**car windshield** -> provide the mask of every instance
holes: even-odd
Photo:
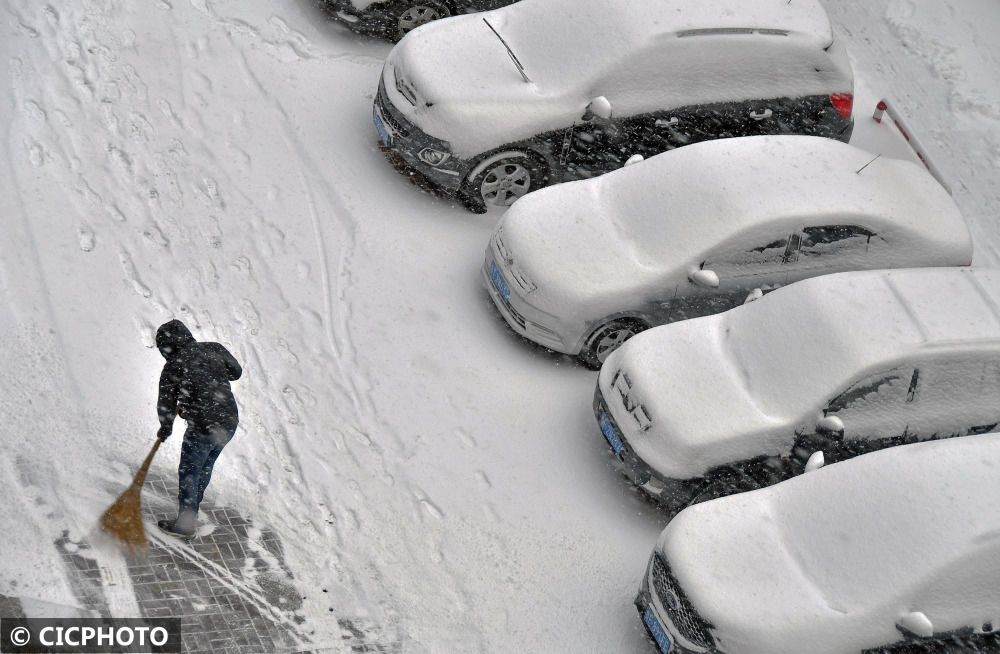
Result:
[[[918,449],[857,459],[836,483],[836,501],[831,501],[830,485],[801,486],[818,492],[782,493],[780,502],[772,502],[770,510],[790,556],[822,591],[827,600],[842,609],[855,609],[875,600],[870,589],[902,588],[910,584],[921,585],[937,577],[940,591],[941,577],[928,567],[928,561],[942,568],[986,545],[995,557],[997,549],[995,538],[969,539],[970,535],[989,534],[996,523],[989,493],[978,492],[994,477],[988,463],[983,463],[983,453],[991,450],[983,444],[961,439],[961,443],[927,444]],[[960,463],[968,468],[965,476],[958,478],[951,473]],[[871,471],[883,469],[887,462],[893,469],[891,475],[872,475]],[[886,529],[886,514],[893,515],[893,528]],[[921,450],[936,452],[935,456],[921,456]],[[851,560],[852,566],[843,566],[845,560]]]
[[[560,86],[581,87],[585,79],[592,79],[614,62],[625,56],[636,47],[636,35],[649,30],[637,30],[632,12],[624,11],[609,12],[606,4],[587,0],[574,7],[573,20],[554,20],[551,11],[544,3],[528,3],[517,6],[518,11],[512,11],[490,18],[490,24],[505,40],[533,82],[544,87]],[[552,57],[551,44],[559,42],[560,56]],[[484,23],[484,37],[495,38]]]
[[[841,297],[818,297],[807,284],[796,284],[784,288],[780,302],[766,296],[751,307],[726,313],[721,318],[725,323],[724,346],[744,379],[748,390],[764,412],[771,414],[786,413],[790,407],[800,411],[818,407],[869,366],[886,358],[888,347],[919,341],[920,336],[911,325],[901,324],[897,326],[891,342],[859,335],[879,334],[878,323],[889,319],[882,313],[844,312],[851,300]],[[888,307],[898,303],[884,286],[867,290],[869,296],[883,293]],[[848,322],[843,315],[852,315]]]

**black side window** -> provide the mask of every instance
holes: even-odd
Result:
[[[903,370],[894,370],[887,373],[870,377],[856,383],[832,400],[824,410],[824,415],[834,413],[853,408],[866,401],[871,402],[890,397],[895,395],[892,391],[901,384],[903,377]],[[909,376],[906,380],[907,384],[911,381]]]
[[[875,233],[864,227],[853,225],[830,225],[824,226],[805,227],[802,231],[803,236],[800,248],[800,252],[803,258],[837,253],[847,248],[862,247],[867,246],[871,238]]]
[[[788,240],[787,236],[761,245],[749,247],[745,244],[732,244],[731,248],[710,257],[702,264],[702,268],[709,269],[721,274],[738,275],[753,275],[758,273],[757,266],[782,263]]]

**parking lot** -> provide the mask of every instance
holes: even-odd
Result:
[[[221,341],[244,363],[245,377],[233,386],[243,415],[240,430],[216,467],[212,499],[276,538],[301,603],[280,610],[303,621],[317,650],[340,648],[344,619],[366,625],[367,640],[405,652],[653,652],[631,603],[665,515],[618,474],[590,409],[597,373],[517,338],[496,313],[478,274],[498,210],[480,215],[421,191],[391,168],[377,146],[371,107],[387,44],[351,34],[308,2],[75,3],[59,7],[9,0],[5,52],[12,83],[4,112],[8,151],[0,175],[4,230],[0,313],[3,399],[4,477],[15,481],[7,508],[1,595],[80,607],[55,542],[85,539],[119,487],[124,488],[155,436],[155,391],[161,360],[150,340],[157,324],[178,316],[202,339]],[[943,35],[907,2],[828,7],[856,62],[856,139],[900,144],[865,122],[879,97],[891,96],[948,180],[973,233],[976,265],[998,264],[1000,117],[995,48],[979,48],[994,80],[982,79],[962,48],[989,29],[959,20]],[[176,433],[154,461],[154,474],[171,481],[181,443]]]

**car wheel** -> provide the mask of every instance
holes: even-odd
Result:
[[[734,470],[731,474],[716,478],[706,483],[688,502],[688,506],[714,499],[757,489],[762,486],[743,470]]]
[[[524,153],[513,153],[489,164],[471,180],[467,181],[464,193],[471,204],[489,206],[510,206],[515,201],[529,192],[545,185],[548,177],[546,169],[537,156]]]
[[[648,328],[647,324],[635,319],[617,319],[606,323],[593,332],[579,355],[580,360],[589,367],[596,369],[602,365],[608,356],[630,338]]]
[[[397,41],[417,27],[437,19],[451,16],[451,11],[444,3],[433,0],[399,0],[390,6],[389,11],[395,21],[395,37]]]

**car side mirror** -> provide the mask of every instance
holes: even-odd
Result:
[[[585,121],[592,121],[596,119],[605,122],[610,122],[612,115],[612,106],[605,96],[597,96],[588,104],[582,118]]]
[[[843,438],[845,431],[844,423],[839,417],[833,416],[825,416],[816,423],[816,432],[820,434],[837,438]]]
[[[934,628],[932,623],[928,617],[921,611],[904,614],[897,622],[895,627],[905,635],[909,635],[924,638],[932,637],[934,633]]]
[[[709,288],[717,288],[719,285],[719,277],[714,271],[702,269],[698,269],[691,272],[688,277],[689,281],[700,287]]]
[[[825,465],[825,457],[823,451],[815,451],[810,456],[805,465],[804,472],[810,472],[819,469]]]

